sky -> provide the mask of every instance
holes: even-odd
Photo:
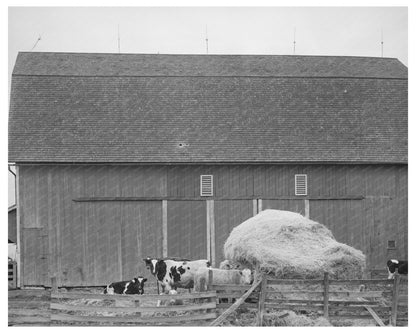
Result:
[[[298,55],[332,55],[381,57],[381,37],[383,36],[383,56],[397,58],[407,66],[408,62],[408,15],[406,7],[8,7],[8,86],[10,91],[11,74],[17,54],[21,51],[52,52],[81,52],[118,53],[118,36],[120,36],[120,53],[206,54],[206,37],[208,37],[208,54],[269,54]],[[14,177],[9,173],[8,205],[14,204]],[[295,37],[296,50],[293,43]]]

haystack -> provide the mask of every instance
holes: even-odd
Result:
[[[365,257],[362,252],[345,244],[337,242],[329,229],[317,222],[308,219],[299,214],[287,211],[273,210],[265,210],[235,227],[231,232],[224,246],[224,252],[225,258],[251,268],[257,268],[264,272],[275,275],[279,278],[322,278],[324,271],[328,271],[330,278],[341,279],[362,278],[365,267]]]

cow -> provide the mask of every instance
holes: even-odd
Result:
[[[207,290],[208,286],[209,272],[212,271],[212,284],[226,284],[247,285],[251,284],[253,280],[251,270],[249,269],[238,270],[232,269],[203,268],[202,268],[200,268],[195,275],[194,292],[202,292]],[[219,298],[220,303],[233,302],[236,300],[233,298]]]
[[[209,273],[209,271],[212,271],[212,284],[235,284],[240,285],[249,284],[253,282],[251,271],[250,269],[237,270],[233,270],[212,268],[208,268],[199,268],[195,275],[194,291],[200,292],[205,290],[206,292]]]
[[[388,277],[388,279],[392,279],[397,268],[397,270],[398,274],[402,274],[407,275],[408,273],[408,261],[393,259],[391,259],[387,261]]]
[[[104,288],[104,294],[137,294],[142,295],[144,292],[144,284],[147,280],[148,279],[141,276],[136,277],[138,278],[133,278],[132,280],[126,281],[114,282],[108,285]]]
[[[162,292],[168,292],[172,289],[182,288],[191,289],[194,285],[194,276],[197,270],[202,267],[212,267],[209,261],[205,259],[189,261],[187,260],[160,259],[148,257],[144,259],[147,269],[150,269],[151,274],[155,276],[162,289]]]

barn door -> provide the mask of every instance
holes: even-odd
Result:
[[[368,221],[368,215],[372,215],[372,209],[368,210],[364,205],[364,200],[310,200],[310,218],[326,226],[332,233],[337,241],[346,244],[362,251],[367,255],[367,262],[369,262],[369,254],[372,252],[371,247],[373,231],[370,225],[365,221]]]
[[[104,285],[112,281],[128,280],[137,275],[150,276],[142,258],[149,256],[162,257],[162,201],[123,201],[99,202],[81,202],[77,204],[79,220],[67,224],[65,228],[65,234],[61,235],[61,248],[64,255],[60,258],[58,284],[64,286],[83,286]],[[69,237],[72,233],[73,237]]]
[[[169,200],[167,203],[167,257],[173,257],[184,258],[193,260],[196,259],[203,259],[208,257],[207,244],[207,204],[205,200],[191,200],[187,201],[177,200]]]
[[[48,235],[44,228],[32,227],[34,228],[23,228],[23,235],[22,258],[24,258],[23,273],[21,276],[23,277],[23,285],[28,286],[45,285],[49,285],[48,262]]]
[[[212,243],[215,247],[212,248],[212,258],[211,260],[214,265],[218,267],[219,263],[224,260],[224,245],[232,229],[254,215],[253,202],[253,200],[216,200],[214,203],[214,211],[215,229],[212,234]]]

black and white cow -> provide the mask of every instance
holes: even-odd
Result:
[[[408,261],[392,259],[391,259],[387,261],[388,275],[388,279],[392,279],[397,268],[397,272],[400,274],[408,275]]]
[[[138,276],[138,277],[128,281],[114,282],[106,286],[104,290],[104,294],[137,294],[142,295],[144,292],[144,284],[147,280],[148,279],[141,276]]]
[[[172,289],[176,289],[177,287],[189,289],[193,288],[194,284],[194,277],[198,269],[202,267],[212,267],[209,261],[205,259],[189,261],[190,260],[183,260],[161,259],[147,257],[149,258],[144,259],[147,269],[150,269],[151,274],[155,276],[162,289],[162,292],[168,292]]]

